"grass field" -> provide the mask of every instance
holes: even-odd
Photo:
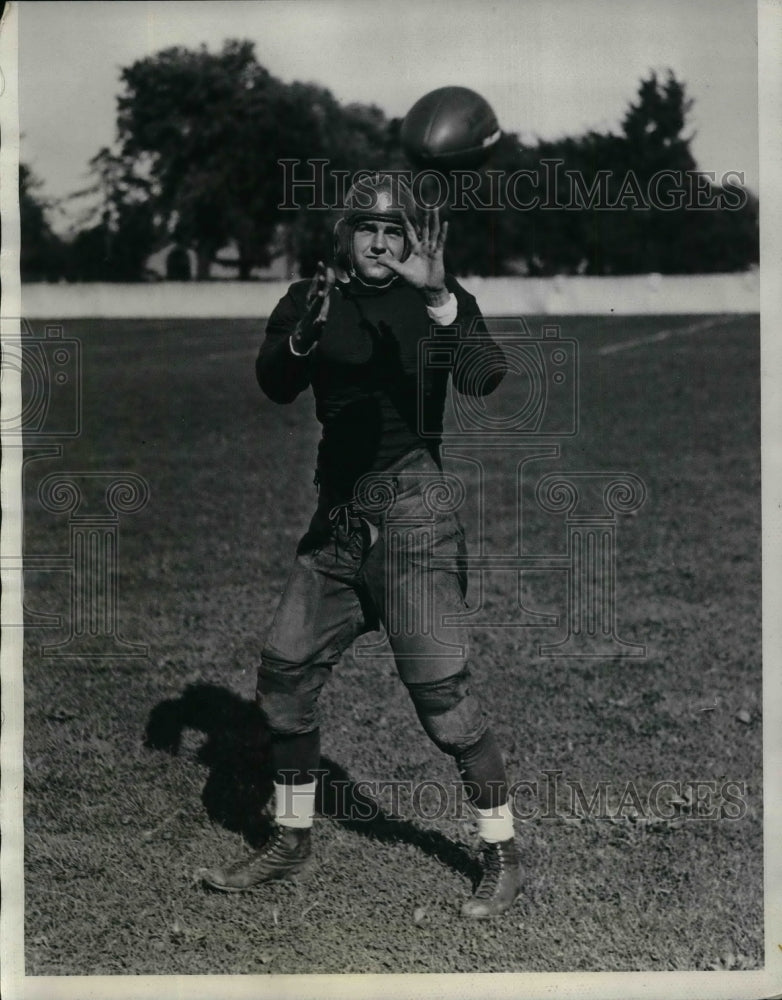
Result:
[[[541,815],[518,824],[526,875],[525,896],[503,920],[465,923],[457,911],[475,873],[476,828],[448,815],[426,822],[403,796],[394,817],[387,797],[370,823],[334,815],[338,790],[360,780],[452,782],[454,767],[427,742],[389,659],[346,655],[322,698],[325,787],[315,844],[318,867],[305,879],[234,897],[210,893],[193,880],[196,869],[239,856],[262,839],[270,784],[264,739],[253,738],[255,671],[259,650],[315,498],[311,474],[318,432],[310,397],[278,408],[257,390],[252,367],[263,324],[247,321],[71,322],[64,331],[83,345],[83,432],[56,456],[29,461],[25,472],[27,554],[64,555],[68,550],[68,517],[42,508],[37,487],[53,471],[134,472],[149,483],[150,502],[119,520],[119,630],[125,640],[147,644],[146,658],[43,658],[40,647],[66,638],[63,629],[28,628],[25,664],[26,963],[28,975],[309,973],[748,969],[763,965],[760,554],[759,341],[757,316],[564,318],[560,326],[580,343],[580,434],[561,442],[561,456],[526,466],[524,543],[527,552],[564,552],[564,519],[536,509],[532,488],[547,471],[623,470],[641,477],[649,494],[642,509],[617,524],[617,616],[622,639],[647,645],[643,659],[541,658],[536,647],[555,638],[556,628],[474,628],[472,670],[503,747],[511,780],[538,780],[550,770],[590,791],[605,781],[613,805],[629,781],[643,797],[658,781],[740,783],[740,816],[708,818],[684,795],[666,817]],[[26,596],[28,611],[70,614],[68,578],[61,572],[29,571]],[[488,541],[494,552],[513,543],[513,495],[499,480],[490,481]],[[565,598],[560,574],[530,574],[524,596],[535,610],[557,612]],[[487,608],[511,607],[509,578],[495,574],[486,593]],[[469,543],[475,548],[473,496],[464,510]]]

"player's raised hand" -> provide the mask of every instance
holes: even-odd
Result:
[[[329,312],[330,302],[330,295],[335,283],[335,273],[333,268],[326,266],[323,261],[319,261],[308,291],[306,302],[307,310],[305,315],[298,325],[292,339],[295,350],[299,353],[306,353],[320,337]]]
[[[440,305],[447,301],[448,293],[445,284],[444,249],[448,228],[448,222],[440,223],[439,210],[435,208],[426,212],[419,236],[407,215],[403,217],[405,232],[411,250],[405,261],[396,260],[388,256],[383,258],[383,263],[410,284],[422,292],[428,305]]]

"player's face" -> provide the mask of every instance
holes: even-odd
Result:
[[[354,266],[360,277],[367,282],[386,282],[392,274],[391,270],[382,263],[383,258],[392,257],[397,260],[401,259],[405,245],[404,231],[402,226],[397,223],[369,219],[360,221],[354,226],[352,251]]]

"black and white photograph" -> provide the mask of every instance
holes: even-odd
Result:
[[[782,992],[779,690],[782,512],[778,238],[782,19],[773,0],[552,0],[397,0],[94,1],[3,3],[0,23],[2,438],[1,980],[8,1000],[63,998],[641,996],[763,998]]]

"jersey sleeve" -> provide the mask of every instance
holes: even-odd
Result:
[[[453,385],[459,393],[470,396],[479,397],[488,395],[496,389],[508,371],[506,358],[500,346],[492,339],[475,298],[453,278],[449,276],[446,282],[448,289],[456,296],[458,309],[455,324],[458,329],[459,340],[452,372]]]
[[[274,309],[267,323],[265,334],[256,362],[256,377],[263,392],[273,401],[279,403],[290,403],[310,384],[311,360],[309,355],[300,356],[292,353],[289,341],[302,315],[303,299],[297,292],[297,285],[292,285]]]

